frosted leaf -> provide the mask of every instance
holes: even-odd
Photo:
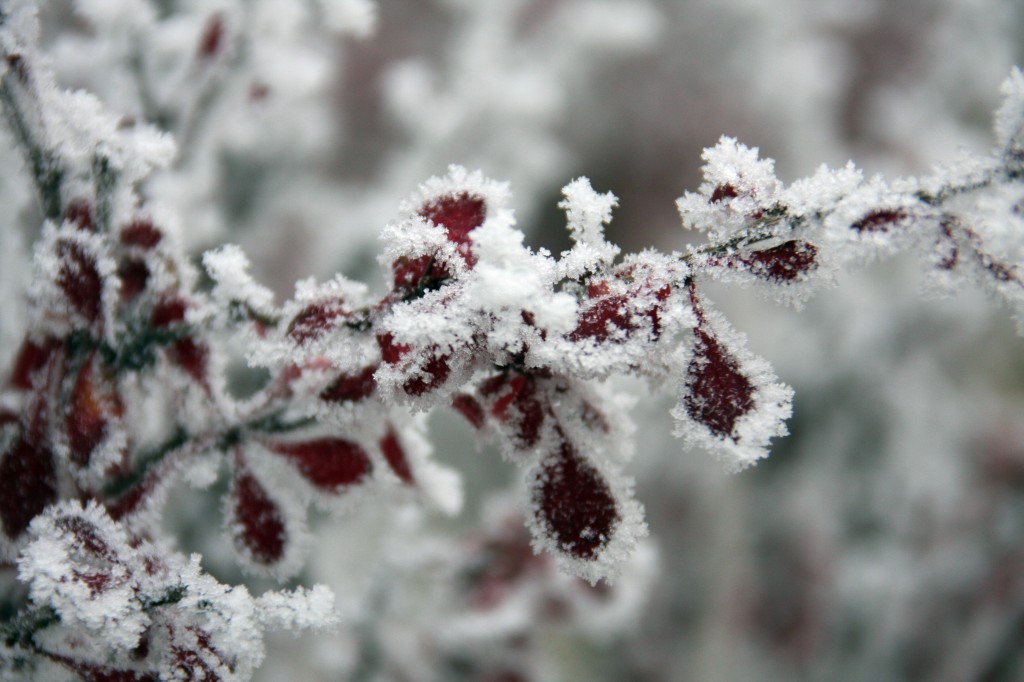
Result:
[[[950,212],[945,215],[937,231],[931,256],[934,267],[932,285],[938,284],[946,291],[956,291],[967,281],[977,284],[1001,298],[1011,306],[1020,325],[1024,325],[1024,214],[1024,192],[1012,185],[989,188],[978,194],[960,197],[948,202]]]
[[[115,524],[96,503],[91,502],[84,508],[75,500],[52,507],[33,521],[30,530],[32,539],[18,560],[19,579],[30,586],[30,597],[36,605],[50,605],[59,615],[63,625],[95,633],[102,631],[108,645],[116,649],[129,650],[135,647],[149,622],[137,593],[137,586],[130,562],[136,555],[123,528]]]
[[[599,194],[592,189],[589,179],[584,177],[573,181],[562,189],[563,199],[558,206],[566,212],[568,229],[575,244],[573,248],[561,255],[559,262],[559,278],[576,279],[589,272],[595,272],[610,265],[620,251],[618,247],[606,241],[604,235],[604,226],[610,222],[612,210],[618,203],[617,198],[611,193]]]
[[[305,559],[309,541],[304,504],[291,489],[276,485],[272,489],[264,482],[277,478],[270,475],[275,466],[266,455],[258,457],[258,449],[250,447],[244,457],[240,455],[236,461],[232,485],[224,503],[224,519],[227,532],[232,540],[243,569],[256,575],[271,575],[280,580],[293,576],[300,570]]]
[[[899,191],[886,183],[877,176],[838,201],[823,221],[822,241],[818,243],[841,265],[850,262],[860,264],[881,256],[887,256],[922,242],[923,238],[938,221],[937,212],[908,191]]]
[[[676,435],[682,437],[686,445],[706,448],[724,461],[730,470],[740,470],[767,456],[770,438],[786,435],[785,421],[791,414],[792,389],[777,381],[767,363],[746,350],[743,337],[731,329],[716,311],[703,309],[694,292],[693,304],[699,318],[699,325],[695,328],[693,346],[679,390],[679,403],[672,411],[677,423]]]
[[[0,519],[6,539],[14,540],[28,528],[31,521],[50,504],[57,501],[58,487],[58,466],[48,438],[51,425],[51,390],[64,359],[54,352],[41,362],[40,378],[24,409],[24,415],[18,431],[10,439],[5,437],[0,454]],[[0,551],[6,555],[10,548],[8,542],[0,542]]]
[[[125,409],[116,378],[111,370],[103,364],[95,352],[88,355],[75,378],[68,404],[62,444],[68,459],[72,465],[80,473],[87,471],[98,480],[109,468],[124,461],[127,451],[127,439],[123,424]]]
[[[311,440],[295,441],[270,441],[263,443],[267,448],[292,463],[307,481],[320,490],[333,494],[341,494],[348,488],[365,482],[373,470],[373,465],[367,453],[359,444],[343,438],[333,437],[324,437]]]
[[[994,127],[997,143],[1018,174],[1024,161],[1024,112],[1024,73],[1019,67],[1015,67],[1008,78],[1003,83],[1000,90],[1004,100],[995,115]]]
[[[611,464],[590,459],[577,450],[570,442],[564,440],[541,458],[528,474],[529,522],[535,550],[552,552],[561,568],[593,583],[603,579],[611,582],[618,574],[621,563],[629,557],[639,539],[647,535],[642,508],[633,497],[633,481],[623,475]]]
[[[252,365],[278,369],[291,366],[314,366],[323,364],[349,374],[358,374],[366,367],[379,361],[379,352],[371,335],[364,333],[366,325],[367,287],[339,276],[320,284],[311,279],[297,282],[295,297],[275,313],[282,321],[275,330],[267,332],[264,336],[250,340],[247,350],[247,359]]]
[[[833,261],[827,258],[815,244],[801,239],[789,239],[785,241],[771,240],[722,255],[708,254],[697,255],[690,261],[695,270],[702,270],[721,281],[756,287],[758,292],[767,298],[778,300],[799,307],[818,289],[833,282],[835,266]]]

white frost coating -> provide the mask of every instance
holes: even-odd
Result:
[[[212,295],[215,302],[225,309],[235,302],[246,303],[256,311],[263,312],[269,311],[273,308],[274,300],[273,292],[255,282],[249,273],[250,262],[247,257],[237,245],[229,244],[203,254],[202,263],[215,283]]]
[[[297,588],[293,593],[267,592],[256,599],[257,616],[262,627],[270,631],[292,630],[297,635],[300,630],[308,630],[318,631],[333,628],[340,622],[334,606],[335,598],[333,593],[327,586],[318,584],[309,589]]]
[[[676,202],[684,227],[706,232],[712,241],[722,240],[745,225],[748,217],[761,209],[770,208],[776,201],[782,185],[775,176],[773,159],[758,159],[758,148],[750,148],[737,142],[734,138],[723,136],[715,147],[706,148],[702,154],[704,180],[697,193],[688,192]]]
[[[135,592],[136,583],[130,566],[117,559],[135,556],[123,527],[116,525],[96,503],[91,502],[83,509],[78,502],[64,502],[34,519],[29,530],[33,539],[18,559],[18,578],[30,586],[30,598],[38,605],[50,605],[60,616],[63,624],[93,632],[103,632],[114,649],[130,649],[135,646],[149,621]],[[87,538],[103,552],[86,552],[80,538]],[[80,531],[76,534],[68,522],[77,523]]]
[[[559,262],[559,273],[562,278],[576,279],[589,272],[596,272],[599,268],[609,266],[620,252],[618,247],[606,241],[604,235],[604,226],[611,221],[612,209],[618,205],[618,199],[611,193],[600,194],[592,189],[589,179],[582,177],[566,185],[562,190],[564,198],[558,205],[566,212],[568,229],[575,244],[573,248],[561,255]]]
[[[1004,99],[995,115],[994,128],[998,146],[1004,150],[1011,148],[1019,150],[1024,146],[1024,74],[1020,67],[1015,67],[1009,76],[1003,83],[1000,91]]]
[[[35,606],[53,608],[61,620],[34,635],[52,649],[69,650],[117,670],[138,670],[140,665],[160,675],[161,679],[186,679],[181,656],[187,652],[186,660],[200,661],[223,680],[247,680],[264,658],[263,630],[281,627],[323,629],[337,622],[331,607],[334,597],[323,585],[293,593],[272,592],[255,601],[245,587],[224,586],[202,571],[197,554],[188,559],[167,549],[128,535],[124,526],[112,521],[103,508],[92,502],[83,507],[78,501],[67,501],[51,507],[30,524],[30,542],[18,561],[19,578],[29,585],[29,596]],[[134,653],[144,631],[156,635],[148,640],[149,653],[141,659]]]
[[[485,314],[493,315],[493,325],[487,337],[492,348],[517,348],[517,339],[522,333],[522,321],[518,313],[525,310],[531,313],[537,326],[554,334],[563,334],[570,331],[575,322],[576,304],[572,296],[551,291],[558,277],[554,261],[544,253],[533,253],[523,245],[524,234],[506,220],[489,220],[470,234],[479,261],[468,279],[468,287],[465,298],[470,307]]]

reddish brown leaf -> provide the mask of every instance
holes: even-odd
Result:
[[[557,454],[543,463],[536,480],[533,498],[540,522],[561,551],[580,559],[590,559],[602,549],[610,538],[619,517],[615,500],[607,483],[597,469],[576,452],[572,445],[563,441]]]
[[[267,565],[277,562],[284,556],[287,535],[282,514],[277,504],[270,496],[259,481],[250,472],[242,471],[236,476],[234,484],[234,504],[233,508],[235,541],[245,547],[255,562]]]
[[[345,439],[328,437],[319,439],[297,442],[274,442],[267,445],[270,449],[291,459],[305,478],[316,487],[331,492],[338,492],[345,487],[362,482],[372,472],[372,462],[363,448],[354,442]]]
[[[471,231],[482,225],[486,217],[486,204],[483,198],[464,192],[460,194],[441,197],[426,205],[420,210],[419,215],[433,223],[446,229],[449,240],[458,244],[468,245],[470,241],[469,235]]]
[[[91,322],[97,321],[102,309],[102,297],[103,283],[94,257],[79,244],[65,239],[57,242],[56,251],[60,264],[56,282],[67,297],[73,308]]]
[[[413,476],[405,453],[394,431],[390,428],[387,433],[381,441],[380,446],[385,458],[389,465],[402,482],[406,484],[413,484]]]
[[[717,436],[728,436],[732,434],[737,420],[754,409],[754,388],[749,379],[740,372],[737,362],[718,341],[700,326],[695,329],[696,342],[694,349],[694,356],[687,369],[686,385],[688,390],[683,403],[689,416],[708,427]]]
[[[288,336],[296,343],[302,345],[310,340],[318,338],[335,325],[338,319],[347,317],[350,313],[346,307],[342,299],[333,299],[310,304],[297,314],[290,323],[287,332]]]
[[[0,520],[8,537],[15,538],[25,531],[32,519],[57,500],[57,478],[54,457],[50,449],[41,442],[32,442],[24,434],[14,440],[0,457]]]
[[[376,388],[374,377],[377,365],[370,365],[356,375],[340,374],[331,384],[320,393],[320,399],[329,402],[339,403],[360,401],[372,395]]]

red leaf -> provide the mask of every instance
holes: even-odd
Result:
[[[50,358],[62,345],[59,340],[50,338],[38,344],[26,337],[15,359],[10,378],[10,382],[14,387],[24,390],[32,389],[33,377],[36,372],[44,366]]]
[[[80,197],[76,197],[68,202],[64,214],[64,220],[73,224],[79,229],[85,231],[92,232],[95,228],[92,209],[88,201],[84,198]]]
[[[86,252],[80,244],[67,240],[60,240],[56,246],[57,255],[61,262],[57,277],[57,283],[75,309],[92,323],[99,318],[102,308],[102,295],[103,283],[94,257]]]
[[[333,299],[310,304],[296,315],[290,323],[287,332],[288,336],[296,343],[302,345],[308,341],[319,337],[333,326],[338,318],[343,318],[349,316],[351,312],[346,308],[343,299]]]
[[[0,460],[0,520],[8,537],[15,538],[25,531],[32,519],[57,500],[57,478],[54,457],[50,449],[43,443],[30,441],[29,437],[21,435],[10,444]]]
[[[314,440],[297,442],[274,442],[267,445],[270,449],[291,459],[296,465],[302,475],[316,487],[335,493],[348,486],[362,482],[372,472],[372,462],[364,449],[354,442],[339,438],[322,438]]]
[[[464,393],[460,393],[453,396],[452,401],[452,407],[471,423],[474,428],[479,429],[483,427],[485,419],[485,414],[483,408],[480,404],[473,396]]]
[[[415,397],[423,395],[438,388],[444,384],[450,374],[450,368],[449,364],[450,356],[446,355],[437,356],[433,354],[420,370],[424,374],[415,376],[404,383],[402,387],[406,394]]]
[[[284,521],[280,509],[261,484],[250,472],[242,471],[236,476],[234,484],[234,540],[245,547],[255,562],[268,565],[279,561],[284,555],[287,536]]]
[[[717,436],[731,436],[738,419],[754,409],[754,388],[749,379],[740,372],[737,362],[718,341],[700,325],[695,330],[696,341],[693,358],[688,366],[686,384],[688,390],[683,402],[688,415],[706,426]]]
[[[622,330],[627,332],[636,330],[638,326],[634,323],[628,300],[625,294],[618,294],[597,299],[589,306],[583,310],[577,326],[567,337],[572,341],[578,341],[589,338],[599,342],[605,341],[616,330]]]
[[[441,197],[426,205],[420,210],[419,215],[434,224],[445,228],[449,240],[458,244],[467,245],[471,242],[469,236],[471,231],[482,225],[486,217],[486,203],[483,198],[464,192],[460,194]]]
[[[390,429],[381,441],[380,446],[385,458],[389,465],[402,482],[406,484],[413,484],[413,476],[405,453],[394,431]]]
[[[339,403],[360,401],[372,395],[376,388],[374,377],[377,365],[370,365],[356,375],[340,374],[331,384],[320,393],[320,399],[329,402]]]
[[[850,226],[858,232],[887,232],[889,228],[905,220],[909,217],[907,213],[901,210],[895,209],[881,209],[869,213]]]
[[[147,250],[151,249],[158,245],[163,239],[163,232],[153,224],[150,219],[139,217],[123,228],[120,234],[120,240],[123,245],[138,247]]]
[[[812,271],[817,268],[817,248],[811,243],[791,240],[777,246],[754,252],[746,256],[737,258],[748,267],[750,272],[760,278],[778,283],[790,282],[796,279],[803,273]]]
[[[577,453],[571,444],[563,441],[557,454],[543,463],[534,483],[533,499],[538,518],[547,534],[553,539],[560,550],[579,559],[590,559],[602,549],[608,541],[619,518],[616,502],[608,485],[598,470]]]
[[[68,405],[67,428],[71,460],[80,467],[88,466],[92,454],[104,439],[111,421],[123,415],[123,406],[112,378],[97,375],[95,364],[95,355],[91,355],[82,366],[76,379]]]

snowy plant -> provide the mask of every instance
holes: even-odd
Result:
[[[840,275],[900,252],[918,256],[937,290],[981,289],[1004,301],[1024,326],[1024,75],[1016,69],[1004,83],[993,154],[966,156],[924,178],[867,177],[852,164],[786,184],[758,151],[726,136],[704,153],[703,184],[676,202],[683,226],[706,239],[682,251],[624,254],[604,234],[619,200],[582,177],[565,184],[559,204],[572,246],[558,255],[525,244],[512,194],[541,181],[525,161],[512,162],[525,188],[456,164],[430,178],[426,148],[475,122],[465,91],[483,86],[492,67],[518,76],[482,99],[525,128],[494,144],[509,155],[546,148],[547,113],[559,106],[540,68],[460,61],[445,92],[423,64],[406,63],[389,75],[391,104],[422,146],[381,164],[386,172],[371,198],[352,198],[354,216],[372,215],[383,194],[397,207],[379,233],[383,287],[337,274],[300,280],[284,303],[258,279],[244,249],[230,243],[195,254],[189,250],[247,226],[259,235],[281,225],[288,197],[315,205],[316,221],[345,223],[345,201],[310,201],[331,191],[308,167],[326,130],[327,44],[333,36],[367,33],[374,19],[368,2],[184,4],[176,14],[164,2],[76,3],[75,12],[92,32],[60,34],[44,50],[34,2],[0,2],[0,105],[33,191],[7,190],[13,202],[2,229],[14,233],[18,219],[33,222],[32,257],[22,289],[25,315],[4,320],[3,339],[21,334],[0,398],[0,560],[24,591],[11,590],[0,668],[6,679],[70,675],[90,680],[248,680],[265,657],[265,632],[339,627],[330,590],[323,586],[251,594],[246,584],[224,584],[183,553],[163,520],[184,482],[219,501],[222,538],[250,586],[296,582],[307,567],[318,517],[388,509],[457,514],[464,498],[459,472],[434,460],[426,414],[444,410],[460,416],[522,473],[518,509],[498,504],[475,541],[411,538],[404,552],[404,574],[435,576],[438,595],[427,612],[444,626],[422,623],[431,657],[399,650],[407,624],[385,614],[363,626],[389,658],[377,667],[398,679],[463,666],[463,674],[515,679],[544,675],[543,666],[513,661],[532,623],[542,619],[605,635],[637,615],[652,581],[654,553],[630,468],[635,450],[631,400],[614,390],[617,377],[633,377],[676,400],[670,414],[684,446],[705,450],[732,473],[755,465],[786,432],[794,394],[710,300],[714,281],[752,287],[767,298],[799,309]],[[630,49],[657,33],[647,4],[578,2],[535,20],[548,30],[587,15],[567,47]],[[487,3],[465,41],[511,41],[516,3]],[[397,580],[383,602],[415,601],[416,584]],[[263,200],[259,184],[277,181],[286,189]],[[497,650],[482,656],[474,645],[482,637]],[[447,115],[419,118],[421,107]],[[560,69],[573,61],[556,50]]]

